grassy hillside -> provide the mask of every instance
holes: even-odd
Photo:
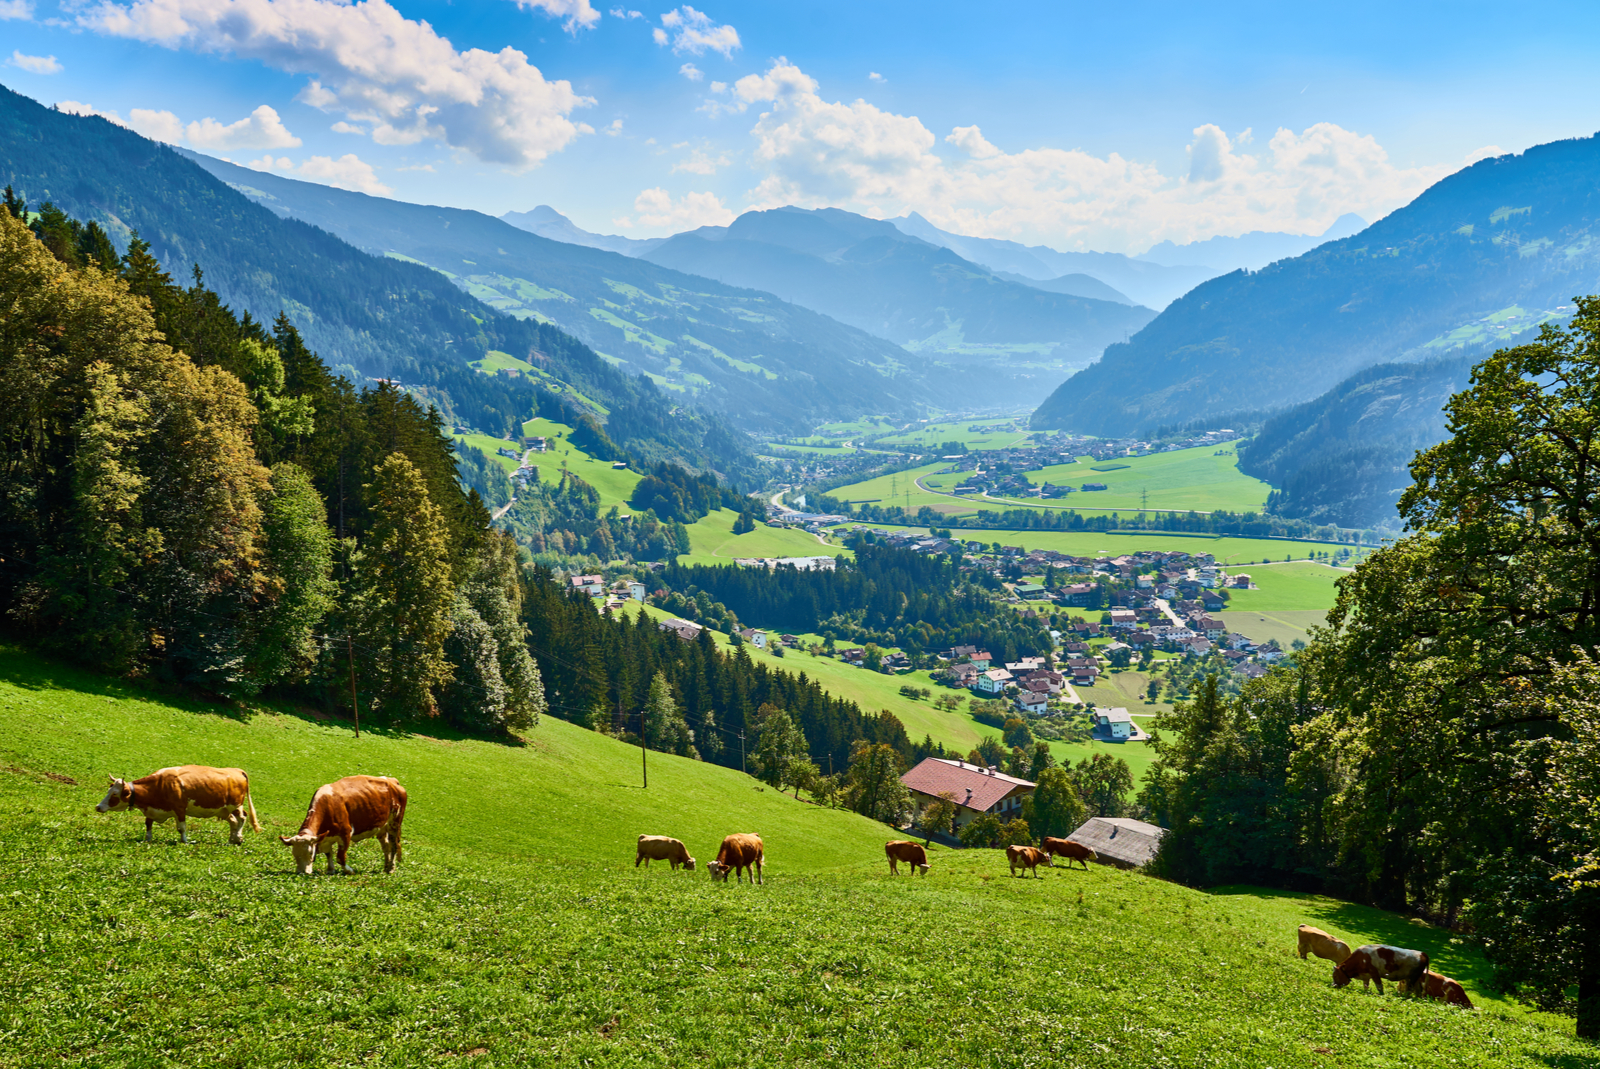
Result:
[[[1333,606],[1337,596],[1336,583],[1348,571],[1309,561],[1297,561],[1253,566],[1247,570],[1258,590],[1234,590],[1229,592],[1229,610],[1264,612],[1287,610],[1320,610],[1324,613]]]
[[[1594,1063],[1593,1048],[1573,1041],[1570,1026],[1486,997],[1483,962],[1444,932],[1344,903],[1237,887],[1206,893],[1103,868],[1011,880],[997,851],[934,852],[928,878],[889,878],[881,859],[882,827],[752,790],[738,774],[653,755],[650,796],[636,787],[634,750],[547,720],[523,748],[417,737],[364,735],[279,714],[243,718],[178,706],[0,650],[0,922],[7,998],[0,1002],[4,1064],[90,1066],[201,1065],[754,1065],[1172,1065],[1577,1067]],[[354,768],[396,773],[411,790],[404,862],[385,878],[370,842],[354,847],[355,876],[290,876],[287,850],[266,834],[228,848],[221,824],[206,827],[195,845],[178,847],[170,825],[147,847],[135,818],[93,814],[105,771],[147,770],[169,760],[241,761],[252,773],[257,805],[274,833],[294,826],[313,785]],[[1470,988],[1478,1013],[1330,987],[1327,964],[1293,957],[1293,926],[1313,921],[1354,942],[1380,939],[1420,947]],[[637,828],[679,832],[694,848],[732,828],[762,832],[771,859],[765,888],[712,885],[705,874],[632,869],[631,842]]]
[[[1076,509],[1154,509],[1180,511],[1260,511],[1271,490],[1270,484],[1238,471],[1237,455],[1231,448],[1221,451],[1210,445],[1140,457],[1131,457],[1100,463],[1085,455],[1074,464],[1055,465],[1027,473],[1029,480],[1038,486],[1046,482],[1077,487],[1089,482],[1106,484],[1107,490],[1073,493],[1057,504]]]
[[[1332,552],[1347,547],[1340,544],[1161,532],[1120,531],[1100,532],[1052,532],[965,528],[954,528],[953,535],[964,540],[1058,551],[1069,555],[1095,557],[1135,553],[1145,549],[1213,554],[1220,564],[1255,564],[1264,560],[1283,562],[1290,556],[1303,561],[1311,552]],[[874,524],[873,527],[892,530],[890,525]],[[927,528],[912,528],[923,532]]]
[[[688,526],[692,550],[691,554],[677,558],[681,564],[730,564],[734,558],[852,555],[852,551],[830,543],[824,543],[805,531],[789,528],[773,528],[759,522],[753,531],[734,536],[731,529],[739,514],[730,509],[719,509]]]

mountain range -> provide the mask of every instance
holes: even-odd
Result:
[[[1368,225],[1362,217],[1353,213],[1343,214],[1320,235],[1300,235],[1278,232],[1253,231],[1236,237],[1220,236],[1180,245],[1165,240],[1139,256],[1140,260],[1168,266],[1201,265],[1219,274],[1241,269],[1258,270],[1275,261],[1299,256],[1322,244],[1359,233]]]
[[[1352,375],[1377,364],[1485,354],[1509,342],[1530,339],[1540,323],[1570,316],[1572,296],[1600,291],[1600,136],[1557,142],[1482,161],[1439,181],[1407,205],[1360,232],[1256,271],[1240,270],[1205,282],[1175,302],[1128,342],[1111,344],[1099,362],[1066,380],[1033,415],[1032,426],[1098,434],[1126,434],[1161,425],[1297,405],[1330,391]]]

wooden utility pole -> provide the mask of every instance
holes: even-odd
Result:
[[[353,644],[349,632],[347,632],[347,654],[350,672],[350,685],[355,728],[355,737],[359,739],[359,707],[356,688],[356,684],[353,655]]]
[[[746,772],[745,757],[745,749],[744,745],[745,737],[743,730],[738,735],[741,743],[741,771],[742,773]]]

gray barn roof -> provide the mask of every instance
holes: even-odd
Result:
[[[1154,857],[1166,829],[1141,821],[1124,818],[1108,818],[1096,817],[1088,820],[1070,835],[1070,839],[1095,850],[1101,860],[1129,867],[1142,867]]]

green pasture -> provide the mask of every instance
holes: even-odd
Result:
[[[517,451],[520,457],[522,451],[516,442],[481,434],[454,434],[454,440],[471,446],[481,451],[493,461],[499,464],[509,472],[514,472],[518,467],[518,461],[496,454],[499,448],[509,448]]]
[[[1342,547],[1338,544],[1162,532],[1119,531],[1103,532],[1063,532],[954,528],[953,535],[962,540],[1055,551],[1074,556],[1094,557],[1130,554],[1143,550],[1182,551],[1194,554],[1212,553],[1220,564],[1253,565],[1265,560],[1280,562],[1291,556],[1298,561],[1305,561],[1311,552],[1333,552]],[[889,530],[897,529],[886,525],[870,524],[869,526]],[[851,523],[834,529],[848,531]],[[923,532],[927,528],[907,528]]]
[[[922,425],[919,429],[888,435],[875,444],[911,448],[932,448],[949,441],[959,441],[966,445],[969,451],[1009,448],[1029,441],[1028,430],[979,433],[969,431],[971,427],[993,426],[1007,422],[1006,417],[989,417],[972,420],[942,421]]]
[[[651,754],[649,791],[639,787],[638,750],[548,719],[520,746],[397,733],[365,733],[291,714],[178,703],[9,652],[0,652],[0,965],[0,1064],[24,1066],[743,1066],[1067,1065],[1114,1069],[1138,1066],[1578,1067],[1594,1064],[1593,1047],[1573,1040],[1571,1024],[1490,997],[1483,960],[1443,930],[1329,899],[1230,886],[1212,894],[1100,866],[1011,879],[1000,852],[932,850],[928,877],[889,876],[881,848],[890,830],[853,815],[795,802],[727,769]],[[296,877],[275,835],[292,831],[316,785],[354,770],[394,773],[410,790],[403,862],[385,877],[372,842],[352,847],[353,876]],[[267,830],[232,848],[215,821],[181,847],[170,823],[146,846],[136,817],[93,813],[107,773],[143,772],[180,760],[245,766]],[[1330,986],[1328,963],[1294,956],[1295,925],[1311,921],[1354,943],[1385,941],[1426,949],[1440,970],[1465,981],[1478,1011]],[[761,833],[768,861],[764,887],[711,884],[704,863],[719,837],[732,830]],[[633,841],[640,831],[679,835],[702,861],[698,872],[633,868]]]
[[[523,423],[523,436],[541,436],[547,438],[547,452],[533,454],[532,461],[538,466],[540,482],[551,484],[558,483],[564,470],[568,470],[594,487],[600,494],[602,511],[616,505],[626,513],[628,500],[642,476],[632,469],[613,469],[610,462],[596,459],[572,443],[569,438],[572,428],[541,417]]]
[[[792,528],[772,528],[759,521],[753,531],[740,535],[733,535],[732,528],[739,514],[726,508],[714,511],[688,527],[692,549],[690,554],[676,558],[683,564],[731,564],[734,558],[852,555],[851,551],[836,545],[821,542],[810,533]]]
[[[1283,610],[1319,610],[1324,613],[1333,606],[1337,596],[1336,582],[1349,571],[1309,561],[1252,566],[1246,570],[1259,590],[1229,590],[1228,610],[1236,612],[1273,612]]]
[[[489,350],[482,359],[471,362],[470,366],[480,371],[491,374],[503,370],[514,370],[524,373],[532,372],[534,367],[526,361],[517,358],[508,353],[496,350]]]
[[[1255,641],[1262,642],[1275,639],[1284,650],[1290,649],[1295,640],[1309,641],[1309,629],[1325,624],[1326,610],[1274,610],[1272,611],[1226,611],[1219,614],[1230,631],[1245,635]]]
[[[1181,511],[1260,511],[1272,487],[1267,483],[1244,474],[1237,469],[1237,456],[1231,447],[1206,446],[1146,456],[1099,462],[1085,456],[1073,464],[1055,465],[1026,473],[1030,481],[1039,486],[1046,482],[1077,487],[1087,483],[1104,483],[1106,491],[1078,491],[1051,502],[1055,507],[1078,509],[1147,509]],[[1039,508],[1039,503],[1031,499],[1019,503]]]

